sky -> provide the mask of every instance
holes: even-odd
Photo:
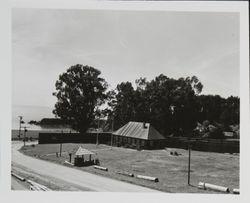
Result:
[[[72,65],[79,64],[93,66],[102,72],[101,76],[109,83],[110,89],[114,89],[118,83],[125,81],[133,82],[140,77],[145,77],[150,80],[161,74],[174,78],[184,77],[196,75],[204,86],[202,94],[218,94],[223,97],[234,96],[239,96],[239,66],[239,13],[233,13],[155,11],[129,11],[95,10],[74,10],[32,9],[14,8],[12,13],[12,105],[16,105],[53,107],[56,101],[52,94],[55,89],[55,83],[59,75]]]

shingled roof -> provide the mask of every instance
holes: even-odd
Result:
[[[136,122],[130,122],[128,123],[116,131],[111,134],[116,135],[127,137],[142,139],[147,140],[162,140],[166,138],[162,136],[150,123]]]

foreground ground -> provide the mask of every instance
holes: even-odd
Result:
[[[200,181],[227,187],[231,189],[235,188],[239,188],[239,154],[226,154],[192,151],[191,156],[191,186],[187,186],[188,151],[181,149],[148,150],[139,151],[131,149],[112,147],[104,145],[84,144],[62,144],[62,150],[63,152],[61,157],[56,157],[56,152],[59,152],[60,147],[59,144],[44,144],[42,145],[28,146],[22,149],[22,153],[41,159],[63,164],[65,160],[69,160],[69,153],[75,152],[79,146],[90,150],[96,153],[96,157],[99,158],[101,165],[108,168],[108,172],[96,170],[92,166],[86,167],[73,167],[75,168],[92,173],[120,180],[167,192],[184,193],[211,193],[214,191],[206,191],[198,189],[197,186]],[[159,178],[159,182],[157,183],[124,176],[118,174],[115,172],[123,170],[121,171],[127,171],[136,175],[142,175],[153,176]],[[171,151],[176,151],[181,155],[177,156],[170,155]]]
[[[27,184],[13,177],[11,177],[11,189],[14,190],[29,190],[29,188]]]
[[[114,192],[158,192],[148,188],[135,185],[101,176],[82,171],[65,166],[24,155],[18,151],[21,147],[23,143],[21,142],[12,142],[12,171],[18,175],[28,179],[34,180],[36,182],[44,185],[53,190],[80,191],[91,191]]]

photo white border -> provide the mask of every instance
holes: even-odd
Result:
[[[249,49],[249,33],[248,10],[248,2],[235,2],[231,1],[225,2],[196,2],[183,2],[177,1],[173,2],[145,1],[94,1],[72,0],[15,0],[13,1],[0,2],[0,57],[0,67],[1,71],[0,78],[0,90],[1,94],[0,105],[0,110],[1,114],[0,121],[0,133],[1,137],[0,158],[0,201],[3,202],[58,202],[101,202],[143,202],[181,202],[186,201],[194,202],[198,201],[207,202],[216,201],[221,202],[225,201],[228,203],[237,201],[242,202],[250,201],[249,194],[250,185],[248,180],[250,168],[249,159],[249,151],[248,142],[250,145],[249,123]],[[182,11],[232,12],[240,12],[240,106],[240,163],[240,195],[231,195],[191,194],[183,194],[177,193],[173,194],[165,193],[160,194],[138,193],[104,193],[82,192],[50,192],[46,193],[36,192],[31,192],[11,191],[10,177],[11,165],[11,97],[12,92],[11,85],[12,72],[11,63],[11,8],[40,8],[63,9],[94,9],[117,10],[129,10]]]

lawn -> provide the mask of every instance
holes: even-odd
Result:
[[[205,191],[197,188],[198,183],[200,181],[227,187],[231,189],[235,188],[239,188],[239,154],[228,154],[207,152],[191,151],[191,186],[187,186],[188,153],[188,151],[183,149],[178,149],[148,150],[139,151],[125,148],[112,147],[104,145],[86,144],[70,144],[62,144],[62,157],[57,157],[55,152],[59,152],[60,146],[59,144],[44,144],[32,146],[27,146],[21,149],[23,153],[31,156],[58,163],[63,164],[65,160],[69,160],[69,153],[75,152],[79,146],[97,153],[95,157],[99,158],[101,166],[108,167],[108,172],[95,169],[91,166],[87,167],[78,167],[82,170],[120,180],[125,181],[144,186],[167,192],[180,193],[215,193],[212,191]],[[137,175],[153,176],[158,178],[160,182],[153,182],[120,175],[115,172],[123,170]],[[176,156],[170,155],[170,151],[176,151],[182,155]]]

